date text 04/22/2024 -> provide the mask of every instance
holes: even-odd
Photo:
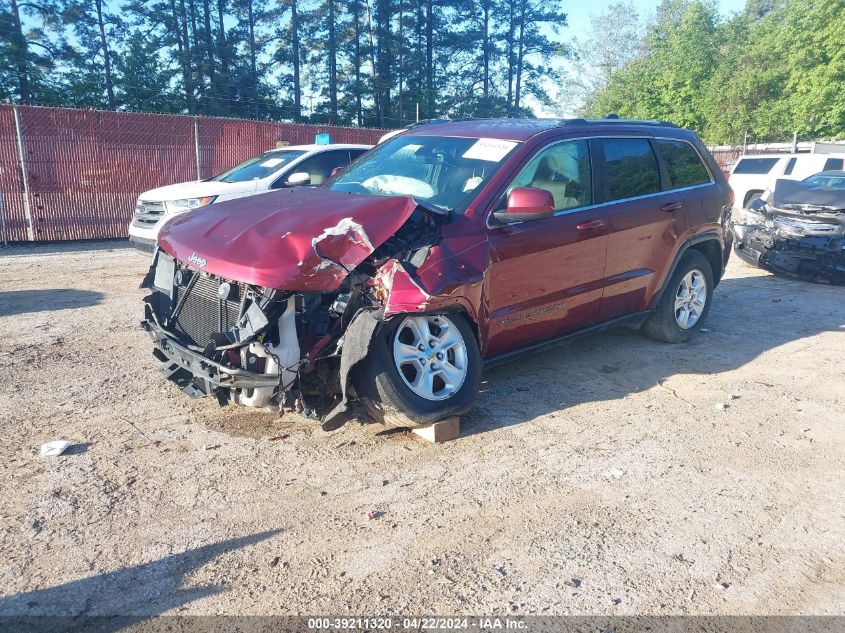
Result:
[[[524,620],[513,618],[485,617],[468,618],[464,617],[453,618],[431,617],[412,617],[397,619],[386,617],[380,617],[371,618],[360,617],[356,618],[308,618],[308,630],[383,630],[398,629],[419,631],[424,630],[477,630],[482,631],[505,630],[524,630],[527,624]]]

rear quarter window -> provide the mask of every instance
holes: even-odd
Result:
[[[784,175],[791,175],[794,169],[797,159],[796,157],[792,157],[788,162],[784,172]]]
[[[602,139],[601,143],[605,162],[607,201],[624,199],[654,193],[660,191],[660,174],[657,159],[648,140],[643,138],[621,138],[617,139]]]
[[[780,159],[776,158],[743,158],[737,163],[732,174],[768,174]]]
[[[843,164],[845,161],[841,158],[830,158],[826,160],[822,171],[839,171],[843,170]]]
[[[672,188],[681,188],[708,183],[712,180],[710,174],[696,151],[689,143],[677,140],[657,139],[655,143],[659,152],[665,163],[671,182]]]

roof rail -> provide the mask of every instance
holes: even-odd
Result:
[[[563,126],[574,125],[601,124],[628,125],[641,125],[678,128],[680,127],[672,122],[657,120],[636,119],[620,118],[618,115],[610,114],[603,118],[593,118],[587,119],[581,118],[565,119],[559,124]]]

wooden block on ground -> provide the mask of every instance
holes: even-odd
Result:
[[[425,440],[434,443],[441,443],[456,439],[460,436],[460,417],[456,416],[435,423],[429,427],[412,429],[413,433]]]

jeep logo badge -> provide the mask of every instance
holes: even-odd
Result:
[[[188,262],[195,264],[199,268],[205,267],[207,263],[206,259],[199,257],[195,252],[189,257]]]

